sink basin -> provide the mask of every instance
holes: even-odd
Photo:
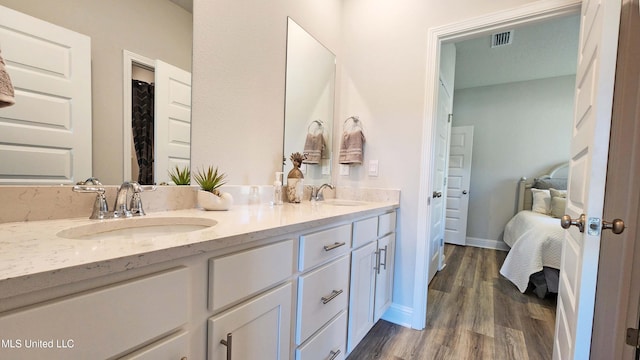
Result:
[[[111,240],[118,239],[120,240],[150,238],[150,237],[184,233],[200,230],[217,225],[217,221],[212,219],[203,218],[181,217],[141,217],[137,218],[108,220],[74,227],[63,230],[57,233],[57,236],[69,239],[88,240]]]
[[[336,206],[356,206],[365,205],[366,203],[367,202],[351,200],[339,199],[325,199],[324,202],[326,204]]]

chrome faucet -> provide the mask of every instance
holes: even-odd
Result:
[[[334,186],[328,183],[324,183],[326,184],[323,184],[317,188],[314,186],[311,187],[311,201],[323,201],[324,197],[322,191],[325,187],[328,187],[333,190]]]
[[[156,185],[142,186],[135,182],[124,181],[121,185],[117,192],[116,198],[113,211],[113,218],[126,218],[134,216],[144,216],[145,214],[141,200],[140,193],[146,191],[152,191],[156,190]],[[131,193],[131,199],[130,203],[127,202],[129,193]]]
[[[113,218],[127,218],[132,216],[132,212],[130,211],[129,206],[127,202],[129,192],[134,193],[139,192],[140,185],[136,182],[130,182],[126,181],[122,183],[117,192],[113,210]]]

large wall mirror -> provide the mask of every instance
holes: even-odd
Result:
[[[143,70],[157,71],[158,64],[169,65],[188,74],[188,78],[176,81],[173,75],[168,76],[172,79],[165,90],[158,90],[157,83],[155,94],[162,91],[178,97],[171,100],[176,109],[169,109],[169,120],[167,128],[180,148],[180,160],[172,163],[171,157],[176,151],[165,152],[168,168],[177,164],[184,166],[189,165],[190,111],[185,116],[185,108],[190,108],[190,88],[186,90],[183,85],[190,82],[193,30],[192,5],[190,0],[135,0],[86,1],[66,0],[47,1],[37,0],[2,0],[2,6],[73,32],[85,35],[90,39],[90,97],[84,97],[90,104],[89,116],[71,120],[77,122],[83,121],[91,123],[91,140],[89,153],[92,153],[90,169],[76,175],[67,176],[68,171],[58,171],[46,159],[32,156],[36,165],[26,170],[18,168],[20,161],[8,161],[12,167],[9,171],[20,176],[0,180],[1,184],[69,184],[89,176],[96,176],[105,184],[119,184],[124,180],[138,180],[131,158],[136,157],[136,151],[132,145],[132,128],[127,126],[126,106],[136,107],[127,91],[127,77],[140,72],[130,67],[133,63]],[[0,50],[7,63],[8,72],[23,65],[11,50],[16,48],[31,49],[23,51],[20,56],[45,57],[29,43],[21,44],[14,39],[8,39],[5,32],[0,32]],[[24,129],[36,127],[36,122],[27,116],[18,118],[11,115],[17,106],[0,109],[0,118],[7,119],[8,129]],[[145,182],[159,183],[168,180],[167,169],[161,169]],[[55,151],[50,151],[52,157],[64,163],[66,158],[78,157],[83,151],[74,149],[68,155],[55,157]],[[31,105],[32,113],[43,118],[53,119],[57,114],[42,111]],[[35,170],[48,168],[55,175],[50,178],[40,177]],[[60,106],[61,111],[83,105],[67,100],[68,105]],[[16,101],[25,99],[25,92],[16,86]],[[138,80],[152,84],[158,78],[151,75],[145,79],[143,74]],[[39,147],[32,136],[29,145],[34,148]],[[15,74],[15,81],[22,81],[22,74]],[[31,40],[26,32],[25,43]],[[63,122],[54,120],[49,122],[54,124]],[[61,133],[67,125],[60,125]],[[56,77],[55,73],[43,76]],[[149,105],[153,112],[155,105]],[[147,95],[139,94],[140,99]],[[57,147],[64,148],[62,143]]]
[[[286,76],[284,154],[286,161],[283,170],[286,178],[287,173],[292,169],[292,163],[289,158],[291,154],[297,152],[305,154],[307,158],[301,168],[305,177],[305,183],[316,185],[330,182],[333,144],[334,101],[335,81],[335,55],[314,38],[293,20],[288,17]]]

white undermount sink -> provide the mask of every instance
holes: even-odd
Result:
[[[366,202],[353,200],[339,199],[326,199],[322,202],[329,205],[338,206],[358,206],[366,204]]]
[[[200,230],[217,225],[217,221],[212,219],[188,217],[135,217],[135,218],[107,220],[69,228],[58,232],[57,236],[68,239],[89,240],[113,240],[140,239],[167,235],[185,233]]]

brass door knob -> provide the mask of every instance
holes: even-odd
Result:
[[[572,225],[577,226],[580,232],[584,232],[584,229],[586,221],[586,215],[582,214],[579,218],[574,220],[568,215],[564,215],[562,216],[560,221],[561,227],[565,229],[569,229]]]
[[[611,229],[614,234],[620,234],[624,231],[625,227],[624,221],[620,219],[614,219],[612,222],[602,221],[602,230]]]

